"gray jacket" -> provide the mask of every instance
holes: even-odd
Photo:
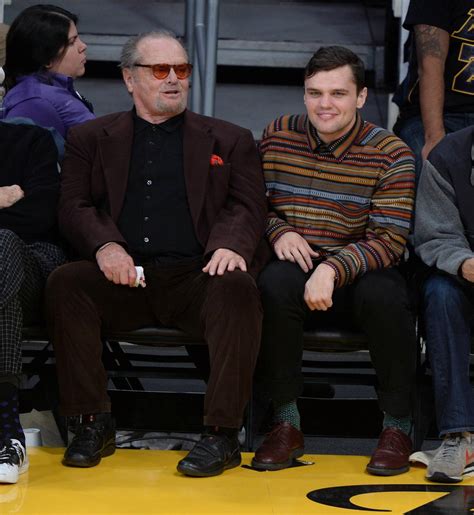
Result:
[[[458,274],[459,268],[465,260],[474,257],[469,239],[472,229],[470,220],[474,219],[474,189],[471,157],[473,128],[468,128],[448,135],[442,141],[430,154],[424,164],[418,189],[416,204],[414,237],[415,251],[425,264],[454,275]]]

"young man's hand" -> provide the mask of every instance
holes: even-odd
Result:
[[[312,258],[316,258],[320,255],[313,250],[305,239],[296,232],[291,231],[285,233],[279,237],[274,246],[274,250],[278,258],[278,259],[292,262],[298,264],[305,273],[313,269]]]
[[[304,299],[311,311],[317,310],[326,311],[333,306],[332,297],[334,290],[335,271],[328,265],[321,263],[316,268],[306,283],[305,288]]]

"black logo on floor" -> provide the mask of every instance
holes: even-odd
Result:
[[[328,506],[361,512],[392,512],[392,509],[375,509],[362,507],[352,502],[351,498],[357,495],[372,493],[385,493],[398,492],[402,493],[417,492],[438,492],[447,494],[435,500],[422,505],[405,513],[405,515],[471,515],[474,507],[474,486],[407,484],[382,485],[358,485],[333,487],[315,490],[306,495],[312,501]]]

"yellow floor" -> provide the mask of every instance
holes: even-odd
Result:
[[[99,466],[91,469],[64,468],[60,463],[63,449],[30,448],[30,470],[22,476],[16,485],[0,485],[0,513],[45,514],[119,514],[123,513],[146,514],[150,513],[169,514],[251,514],[259,515],[385,513],[402,514],[442,497],[446,500],[450,487],[441,486],[439,492],[403,492],[404,489],[420,489],[434,484],[424,481],[424,468],[413,468],[409,473],[389,478],[377,478],[363,473],[368,458],[355,456],[305,456],[304,459],[314,461],[314,465],[294,468],[276,472],[259,472],[239,467],[214,478],[186,478],[175,472],[176,463],[186,453],[179,451],[119,450],[112,456],[104,459]],[[353,509],[336,508],[308,500],[307,494],[315,490],[346,485],[391,485],[392,493],[363,493],[352,497]],[[453,514],[453,506],[435,511],[427,510],[422,513]],[[458,510],[471,498],[472,495],[457,496]],[[461,483],[466,488],[454,487],[463,491],[474,489],[474,479]],[[344,494],[339,488],[333,497],[335,504],[342,501]],[[243,464],[249,464],[252,454],[244,454]],[[460,513],[470,513],[468,508]]]

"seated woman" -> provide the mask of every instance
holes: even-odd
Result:
[[[27,8],[20,13],[13,22],[8,32],[6,42],[6,59],[4,70],[6,75],[5,86],[7,92],[3,102],[3,118],[10,119],[16,117],[30,118],[35,124],[48,128],[54,127],[64,139],[70,127],[94,118],[92,105],[82,97],[74,88],[73,80],[85,73],[86,46],[79,37],[76,26],[77,16],[59,7],[51,5],[36,5]]]
[[[27,470],[28,464],[25,449],[25,439],[19,418],[18,389],[20,385],[21,361],[21,334],[23,325],[41,322],[43,290],[49,273],[65,261],[64,253],[56,244],[56,211],[59,192],[59,175],[57,167],[57,150],[51,135],[47,130],[33,125],[15,125],[0,121],[0,349],[0,483],[16,483],[19,474]]]

